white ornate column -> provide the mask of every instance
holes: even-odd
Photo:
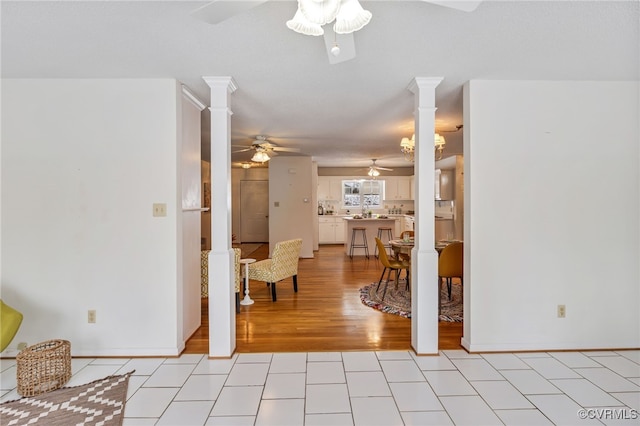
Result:
[[[434,145],[435,123],[435,89],[443,78],[416,77],[407,88],[414,93],[415,105],[415,163],[414,167],[415,181],[415,245],[412,251],[412,275],[411,290],[412,294],[411,343],[415,353],[422,355],[438,353],[438,302],[439,292],[437,283],[438,265],[438,255],[435,249],[435,232],[434,181],[435,159]]]
[[[211,163],[211,248],[208,264],[209,275],[208,279],[209,287],[209,357],[230,357],[235,349],[236,333],[234,267],[234,255],[231,245],[231,153],[230,135],[231,123],[230,95],[238,88],[232,77],[202,77],[211,89],[211,137],[210,141]]]

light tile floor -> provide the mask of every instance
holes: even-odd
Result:
[[[486,354],[469,354],[463,351],[442,351],[439,356],[419,357],[408,351],[238,354],[227,360],[211,360],[203,355],[184,355],[178,358],[73,359],[72,367],[74,374],[68,386],[83,384],[113,374],[120,374],[136,370],[130,380],[124,426],[147,425],[185,426],[190,425],[367,425],[579,425],[583,424],[640,425],[640,351],[558,352]],[[0,360],[0,402],[18,398],[16,391],[15,360]]]

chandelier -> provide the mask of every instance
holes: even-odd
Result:
[[[340,34],[347,34],[359,30],[369,23],[372,16],[371,12],[364,10],[357,0],[298,0],[298,8],[294,17],[286,23],[287,27],[294,31],[307,35],[319,36],[325,34],[322,26],[331,22],[335,21],[333,28],[335,33]]]
[[[434,137],[435,149],[438,154],[438,155],[436,159],[438,160],[442,158],[443,150],[446,143],[445,138],[437,133],[436,133]]]
[[[406,161],[415,162],[415,133],[410,139],[407,137],[403,137],[400,143],[401,151],[404,155]],[[445,144],[446,144],[445,138],[437,133],[434,136],[434,147],[437,154],[437,160],[441,159]]]

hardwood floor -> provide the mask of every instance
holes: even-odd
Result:
[[[252,305],[242,306],[236,317],[236,351],[240,353],[262,352],[339,351],[368,350],[409,350],[411,337],[410,319],[380,312],[361,303],[358,293],[359,288],[378,280],[383,269],[378,260],[373,256],[368,260],[362,256],[351,258],[345,256],[343,245],[321,245],[313,259],[300,259],[298,275],[298,293],[294,293],[291,277],[277,284],[278,302],[272,302],[270,292],[265,283],[251,280],[250,285],[250,296],[256,302]],[[208,353],[208,306],[207,299],[202,299],[202,325],[187,342],[185,353]],[[439,349],[459,349],[462,335],[462,323],[440,322],[439,327]],[[259,260],[268,257],[268,245],[266,244],[250,255]]]

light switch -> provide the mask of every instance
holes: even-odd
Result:
[[[153,206],[153,217],[165,217],[167,214],[166,207],[166,203],[154,203]]]
[[[274,203],[274,207],[279,207],[280,205],[279,201],[275,201]]]

